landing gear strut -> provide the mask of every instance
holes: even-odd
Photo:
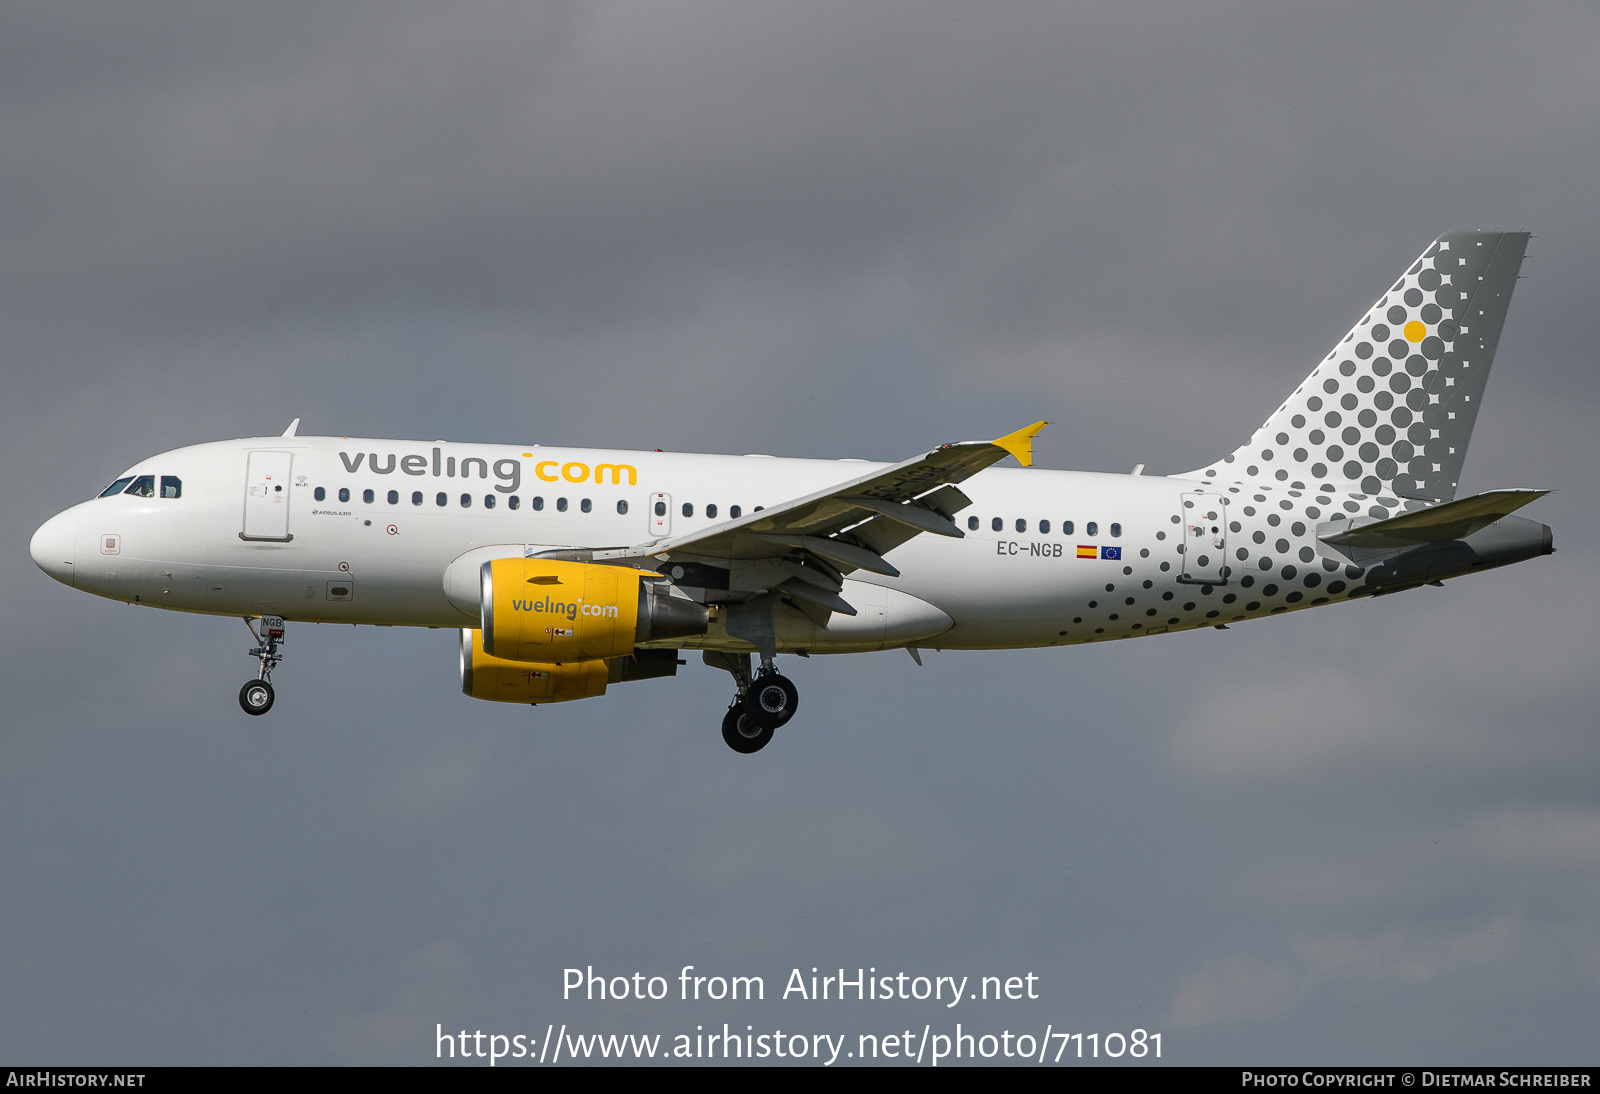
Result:
[[[737,693],[722,723],[723,738],[729,747],[742,754],[754,753],[770,742],[776,729],[789,721],[797,710],[798,694],[795,684],[777,672],[771,657],[762,657],[758,672],[752,675],[749,654],[731,654],[718,651],[705,651],[702,656],[706,664],[729,672],[735,679]]]
[[[255,716],[265,714],[273,705],[275,694],[270,681],[271,673],[283,658],[280,647],[284,639],[284,621],[281,617],[265,616],[261,618],[262,629],[258,632],[250,616],[244,619],[258,645],[248,653],[258,658],[259,664],[258,677],[245,683],[239,692],[239,703],[245,713]]]

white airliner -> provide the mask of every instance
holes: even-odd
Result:
[[[1510,514],[1545,491],[1504,489],[1455,501],[1456,486],[1528,235],[1456,230],[1434,241],[1242,447],[1205,468],[1168,477],[995,468],[1008,455],[1027,468],[1040,422],[994,441],[945,444],[899,464],[297,436],[298,418],[282,436],[200,444],[141,460],[94,498],[49,519],[32,538],[31,556],[54,579],[109,599],[187,612],[242,616],[257,636],[258,673],[239,692],[246,713],[267,712],[287,621],[459,628],[461,690],[474,698],[539,705],[601,695],[613,683],[675,674],[683,649],[732,674],[738,691],[723,721],[723,737],[736,752],[757,752],[797,710],[797,690],[773,668],[775,656],[895,649],[987,649],[1071,645],[1213,626],[1397,591],[1552,552],[1550,528]]]

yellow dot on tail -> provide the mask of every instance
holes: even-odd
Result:
[[[1413,343],[1420,343],[1426,335],[1426,327],[1422,322],[1414,320],[1405,325],[1403,332],[1406,339]]]

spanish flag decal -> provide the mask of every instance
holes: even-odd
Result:
[[[1076,557],[1082,559],[1095,559],[1099,557],[1099,552],[1095,546],[1078,545],[1076,549]]]

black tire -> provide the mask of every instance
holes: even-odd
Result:
[[[263,715],[271,709],[275,699],[275,693],[269,682],[257,679],[249,681],[240,689],[239,702],[245,713],[255,716]]]
[[[757,677],[746,691],[743,703],[744,710],[758,723],[776,728],[788,722],[796,712],[798,704],[798,693],[794,683],[776,672]]]
[[[763,726],[750,717],[741,704],[736,704],[729,709],[722,722],[722,733],[725,743],[736,752],[743,754],[752,754],[762,749],[773,739],[775,727]]]

